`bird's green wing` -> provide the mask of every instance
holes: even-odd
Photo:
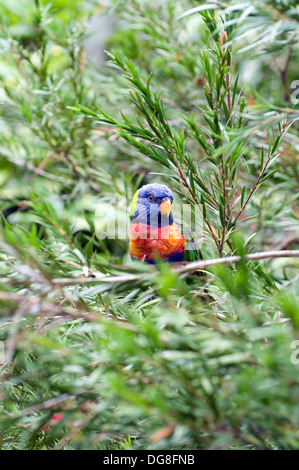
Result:
[[[135,214],[138,200],[139,194],[139,190],[137,190],[133,198],[130,206],[130,210],[129,214],[130,218]]]

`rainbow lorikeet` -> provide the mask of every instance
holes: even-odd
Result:
[[[173,221],[172,209],[173,195],[171,190],[165,185],[155,183],[142,186],[135,194],[131,204],[130,217],[131,222],[130,229],[130,255],[132,259],[137,259],[150,264],[154,264],[156,257],[160,258],[169,262],[182,262],[185,258],[185,247],[187,241],[183,234],[181,228]]]

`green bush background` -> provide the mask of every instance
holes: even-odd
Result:
[[[299,340],[298,258],[248,262],[243,255],[257,251],[297,249],[299,236],[298,104],[291,101],[291,83],[298,79],[298,8],[293,1],[238,2],[206,4],[195,1],[66,1],[1,1],[0,76],[3,97],[0,112],[0,210],[2,215],[0,241],[0,337],[6,352],[0,383],[0,440],[2,449],[299,449],[299,379],[295,340]],[[123,223],[128,217],[128,204],[140,185],[158,180],[174,189],[176,203],[202,204],[204,224],[202,259],[242,255],[242,261],[228,266],[218,265],[192,275],[180,273],[164,263],[151,267],[129,261],[127,240],[102,240],[97,236],[96,219],[107,203]],[[96,42],[92,20],[98,20],[112,27],[104,45]],[[93,40],[100,59],[96,65],[85,52]],[[111,52],[110,59],[100,60],[103,48]]]

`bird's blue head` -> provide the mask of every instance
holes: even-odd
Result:
[[[173,197],[172,191],[165,185],[155,183],[153,184],[148,184],[143,186],[136,192],[131,205],[130,217],[132,222],[137,223],[145,223],[151,226],[159,226],[171,225],[173,222],[173,218],[171,210],[172,207]]]

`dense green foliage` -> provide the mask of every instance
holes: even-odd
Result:
[[[0,74],[1,85],[0,131],[0,345],[5,351],[0,372],[0,448],[5,449],[299,449],[299,357],[296,353],[299,343],[299,317],[298,258],[281,258],[247,261],[246,254],[269,250],[297,250],[299,237],[298,101],[292,98],[292,83],[298,80],[298,8],[295,1],[210,2],[162,0],[122,0],[105,2],[56,0],[49,4],[43,0],[1,1]],[[162,262],[153,267],[129,260],[127,239],[101,239],[97,228],[107,207],[120,224],[127,224],[129,203],[139,185],[156,181],[166,184],[174,190],[176,203],[201,207],[204,230],[201,249],[203,260],[241,255],[239,263],[217,264],[202,270],[175,268]],[[95,36],[89,22],[102,16],[114,29],[103,47],[108,50],[107,61],[96,66],[87,55],[87,43]]]

